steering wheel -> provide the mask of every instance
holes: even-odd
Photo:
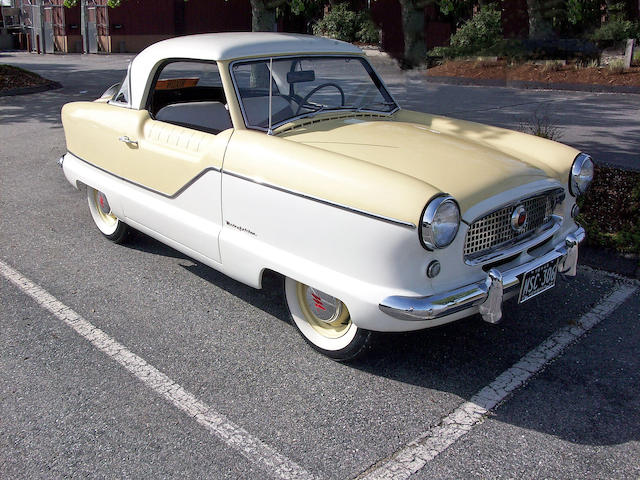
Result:
[[[338,90],[340,94],[341,98],[341,106],[345,106],[345,95],[343,89],[337,84],[332,82],[328,82],[317,86],[311,90],[308,94],[306,94],[300,103],[295,113],[296,117],[299,114],[302,108],[308,105],[308,101],[315,93],[324,88],[332,87]]]

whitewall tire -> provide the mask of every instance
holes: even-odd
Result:
[[[290,278],[285,278],[285,295],[288,308],[295,325],[306,341],[316,350],[336,360],[343,361],[351,360],[366,351],[371,339],[372,332],[358,328],[352,321],[346,305],[339,300],[317,289],[296,281]]]
[[[106,238],[116,243],[122,243],[127,237],[130,231],[130,227],[117,218],[111,211],[109,204],[106,197],[102,192],[87,186],[87,198],[91,215],[95,223],[98,228]]]

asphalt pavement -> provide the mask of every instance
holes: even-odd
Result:
[[[640,284],[581,266],[575,280],[559,280],[556,288],[520,306],[508,302],[503,323],[493,327],[476,317],[428,331],[380,336],[370,356],[345,366],[313,353],[287,321],[280,279],[270,276],[259,291],[230,279],[145,236],[137,235],[124,247],[107,242],[92,223],[84,196],[69,185],[54,162],[66,150],[58,113],[64,102],[94,98],[123,76],[128,56],[48,56],[1,54],[0,62],[20,65],[62,83],[63,89],[29,95],[0,98],[0,262],[5,265],[0,281],[0,478],[118,477],[123,478],[265,478],[275,454],[260,462],[246,447],[248,435],[315,478],[346,479],[383,472],[399,451],[422,439],[452,413],[556,332],[579,325],[583,318],[598,318],[598,323],[503,400],[455,442],[411,472],[413,478],[637,478],[640,474],[640,406],[637,346],[640,342]],[[390,89],[413,108],[464,115],[496,124],[551,97],[553,104],[599,111],[583,139],[624,157],[638,140],[637,96],[610,96],[520,91],[414,84],[412,78],[389,78]],[[155,369],[234,427],[228,439],[177,406],[92,341],[98,330]],[[43,290],[96,329],[83,336],[37,298]],[[8,267],[40,287],[21,287],[6,274]],[[601,305],[622,290],[630,293],[608,310]],[[617,127],[608,126],[613,115],[621,118]],[[613,101],[624,113],[607,110]],[[447,105],[445,94],[457,100]]]

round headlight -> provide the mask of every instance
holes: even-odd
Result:
[[[570,174],[569,185],[570,191],[573,196],[577,196],[585,193],[590,184],[593,179],[594,173],[594,163],[589,155],[582,153],[576,157],[573,163]]]
[[[422,243],[427,248],[431,250],[438,248],[444,248],[453,242],[457,233],[460,222],[460,213],[459,208],[455,200],[449,196],[444,195],[435,198],[429,202],[424,211],[422,218],[420,233]]]

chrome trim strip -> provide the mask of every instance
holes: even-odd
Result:
[[[400,109],[399,107],[387,114],[371,110],[348,110],[330,109],[324,110],[319,114],[316,112],[307,113],[286,121],[276,128],[281,129],[274,134],[278,135],[319,122],[328,121],[346,118],[378,118],[385,119],[390,117]],[[300,120],[304,120],[308,118],[311,120],[297,123]],[[318,118],[312,118],[314,114]],[[324,113],[332,114],[325,116]],[[259,127],[251,127],[256,129]],[[293,125],[288,124],[293,123]]]
[[[173,199],[177,197],[207,172],[212,171],[227,174],[234,177],[283,192],[331,206],[389,223],[415,229],[415,224],[373,213],[362,210],[326,200],[282,187],[239,174],[214,167],[209,167],[203,170],[178,190],[175,194],[169,195],[125,178],[102,168],[78,156],[71,152],[67,152],[79,160],[101,171],[121,180],[167,198]]]
[[[205,168],[173,194],[169,195],[154,189],[138,183],[113,173],[86,160],[71,152],[67,152],[79,160],[93,167],[118,179],[146,190],[157,194],[166,198],[173,199],[177,197],[185,191],[190,186],[203,176],[210,171],[221,173],[221,169],[212,166]]]
[[[481,313],[486,321],[495,322],[500,319],[503,293],[515,288],[520,284],[520,276],[548,262],[558,259],[558,273],[573,277],[576,273],[578,245],[585,237],[585,229],[579,226],[576,231],[570,234],[550,251],[526,263],[504,270],[499,267],[492,269],[482,281],[463,286],[453,290],[430,296],[418,297],[391,296],[384,299],[379,305],[381,311],[397,319],[411,321],[434,320],[467,309],[484,304],[489,301]]]
[[[480,256],[473,258],[464,258],[465,264],[472,266],[480,265],[492,262],[496,262],[501,260],[518,254],[536,245],[545,241],[556,233],[560,228],[562,221],[562,217],[552,214],[551,221],[532,232],[524,239],[517,239],[509,243],[498,245],[488,252]]]
[[[334,202],[293,190],[282,187],[266,182],[249,177],[244,175],[229,171],[223,169],[222,173],[247,181],[270,188],[274,189],[281,192],[291,194],[306,199],[344,210],[371,218],[413,229],[417,228],[415,224],[377,214]]]

